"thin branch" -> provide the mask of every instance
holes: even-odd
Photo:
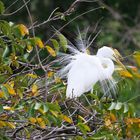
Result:
[[[20,0],[15,0],[17,1],[14,1],[11,5],[6,8],[4,12],[6,12],[8,10]]]
[[[20,8],[13,12],[8,14],[1,14],[4,16],[10,16],[15,14],[25,7],[30,1],[31,0],[28,0],[25,4],[20,7]]]
[[[16,134],[20,131],[26,127],[30,126],[30,124],[26,125],[24,125],[16,129],[13,133],[11,137],[14,138],[16,138]]]
[[[75,17],[71,20],[68,22],[54,33],[54,34],[48,39],[49,40],[44,43],[47,44],[51,38],[52,38],[60,31],[72,22],[78,18],[86,14],[94,11],[102,8],[103,7],[98,7],[93,9],[92,9],[85,12]]]
[[[51,14],[51,16],[49,16],[49,18],[45,21],[36,25],[34,25],[34,28],[37,28],[51,21],[53,21],[58,20],[62,18],[62,16],[65,16],[63,17],[71,15],[76,9],[77,4],[81,2],[86,2],[86,0],[85,1],[83,0],[77,0],[73,2],[67,10],[63,13],[62,14],[62,15],[55,15],[54,17],[50,18],[52,16],[55,11],[54,10]],[[28,28],[31,29],[31,27]],[[95,2],[94,0],[93,2]]]

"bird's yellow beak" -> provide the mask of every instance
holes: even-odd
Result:
[[[125,66],[124,66],[120,60],[123,60],[123,58],[119,52],[117,51],[119,50],[113,49],[114,51],[114,58],[116,62],[122,69],[126,70]]]

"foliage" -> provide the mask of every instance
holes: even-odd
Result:
[[[45,42],[34,34],[34,28],[28,28],[25,24],[21,23],[21,24],[10,22],[5,17],[5,2],[0,1],[0,13],[2,18],[0,21],[0,140],[18,138],[16,137],[27,139],[48,139],[62,137],[68,138],[76,140],[81,140],[85,139],[89,140],[100,139],[139,139],[140,131],[140,121],[139,117],[140,113],[139,96],[140,66],[140,52],[136,51],[131,55],[131,59],[126,65],[125,63],[126,70],[124,70],[117,68],[114,74],[114,76],[117,82],[117,89],[118,93],[117,98],[107,97],[102,97],[102,92],[98,83],[95,86],[93,93],[90,92],[83,95],[77,100],[66,99],[65,94],[66,86],[65,79],[61,79],[55,75],[60,66],[59,63],[59,53],[64,52],[69,53],[67,49],[68,41],[65,36],[56,30],[55,35]],[[120,38],[117,38],[115,33],[108,33],[102,32],[97,41],[99,45],[110,42],[115,44]],[[122,22],[117,21],[119,20],[111,20],[103,26],[113,28],[112,30],[121,31],[123,30]],[[70,9],[64,13],[58,12],[52,18],[52,22],[56,18],[64,22],[71,12],[75,12]],[[58,61],[55,61],[57,57]]]

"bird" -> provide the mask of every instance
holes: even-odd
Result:
[[[67,85],[66,94],[66,98],[76,98],[81,96],[82,94],[91,90],[93,90],[93,86],[99,81],[103,82],[105,80],[110,80],[114,71],[115,68],[113,60],[116,61],[114,50],[110,48],[105,46],[98,50],[98,51],[96,55],[90,55],[85,53],[81,53],[77,54],[72,58],[74,58],[68,66],[70,67],[68,72],[67,75]]]
[[[115,81],[112,76],[114,72],[115,68],[115,66],[114,61],[123,66],[123,65],[119,60],[120,55],[119,52],[112,48],[105,46],[99,49],[98,50],[96,55],[91,55],[86,52],[85,49],[82,51],[78,50],[72,46],[68,46],[69,50],[73,51],[72,52],[72,54],[68,55],[64,55],[62,61],[61,59],[61,63],[67,63],[60,71],[61,75],[65,76],[67,80],[66,97],[67,98],[75,98],[79,97],[83,94],[90,91],[93,91],[94,87],[95,84],[99,81],[101,84],[102,89],[104,93],[105,94],[111,90],[109,88],[113,89],[114,92],[116,92],[115,89]],[[106,83],[109,82],[109,85]],[[83,45],[84,47],[84,42]]]

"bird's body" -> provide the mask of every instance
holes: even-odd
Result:
[[[114,88],[115,84],[114,79],[113,81],[112,75],[114,71],[115,68],[113,60],[114,61],[118,62],[117,57],[113,49],[105,46],[101,48],[98,50],[96,55],[90,55],[86,53],[86,44],[84,47],[84,44],[81,39],[80,47],[82,43],[82,45],[85,49],[81,52],[74,47],[72,46],[68,46],[69,50],[73,52],[72,53],[63,57],[62,62],[63,63],[67,62],[67,66],[66,64],[60,71],[60,75],[64,76],[65,75],[67,79],[67,83],[66,96],[68,98],[72,98],[79,97],[84,93],[89,91],[93,89],[94,85],[99,81],[101,83],[101,87],[103,90],[104,94],[106,94],[109,90],[110,92],[110,87],[115,92]],[[108,82],[109,84],[109,85],[107,84]]]
[[[67,84],[66,97],[72,98],[73,97],[78,97],[82,95],[83,93],[88,91],[92,89],[93,85],[94,82],[95,84],[98,80],[98,69],[97,69],[95,64],[94,63],[98,61],[93,62],[93,65],[92,65],[88,62],[91,62],[92,58],[90,55],[84,54],[80,53],[82,54],[76,56],[75,62],[71,62],[73,63],[73,65],[69,71],[67,77],[68,81],[67,79]],[[97,58],[95,56],[95,59],[94,59],[94,55],[93,58],[94,61]]]
[[[81,96],[84,93],[89,91],[93,89],[93,87],[99,80],[101,81],[107,79],[109,79],[112,75],[114,71],[114,65],[113,61],[108,58],[99,58],[98,56],[94,55],[89,55],[84,53],[80,53],[74,56],[75,59],[71,62],[72,64],[72,65],[67,75],[67,84],[66,97],[68,98],[72,98]],[[71,65],[70,63],[69,65]],[[109,67],[108,65],[109,63]]]

